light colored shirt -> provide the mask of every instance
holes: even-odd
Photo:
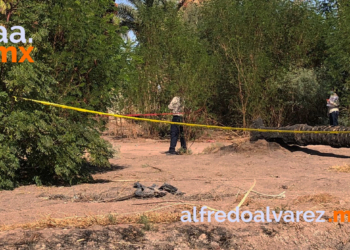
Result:
[[[172,100],[170,104],[168,106],[169,109],[172,110],[173,115],[183,116],[184,115],[179,113],[182,113],[184,109],[183,104],[182,102],[181,104],[180,97],[175,96]]]
[[[329,101],[327,104],[328,110],[329,115],[330,113],[338,111],[339,113],[339,99],[338,95],[334,94],[330,96]]]

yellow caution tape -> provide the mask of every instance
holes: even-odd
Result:
[[[209,125],[197,124],[174,122],[159,120],[149,119],[145,118],[133,117],[115,114],[106,113],[102,112],[94,111],[80,108],[64,105],[44,101],[34,100],[35,99],[20,98],[20,99],[33,102],[38,103],[45,105],[52,106],[60,108],[73,110],[81,112],[109,116],[127,119],[159,123],[171,124],[184,126],[195,127],[215,129],[230,130],[246,131],[255,132],[267,132],[284,133],[313,134],[346,134],[350,133],[350,131],[311,131],[289,130],[281,130],[261,129],[247,128],[229,127]],[[17,101],[17,97],[14,97],[16,101]]]

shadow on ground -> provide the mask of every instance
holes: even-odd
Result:
[[[112,165],[109,167],[99,167],[91,165],[88,167],[91,174],[104,173],[120,170],[122,170],[128,167],[119,165],[114,164],[110,164]]]
[[[293,145],[293,146],[285,144],[286,143],[277,142],[281,145],[280,146],[286,149],[291,152],[303,152],[310,155],[314,155],[323,157],[327,157],[340,158],[346,159],[350,158],[350,156],[345,155],[341,155],[332,153],[324,153],[317,150],[307,148]]]

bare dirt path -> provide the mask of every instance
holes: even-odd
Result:
[[[350,173],[334,171],[330,167],[350,165],[350,149],[337,149],[325,146],[291,147],[285,148],[263,141],[252,144],[243,139],[219,142],[226,146],[235,143],[235,147],[213,150],[217,153],[202,154],[203,150],[214,144],[209,142],[195,142],[191,148],[193,155],[168,156],[163,153],[168,149],[169,141],[141,140],[121,141],[106,137],[120,152],[111,162],[114,168],[94,174],[95,183],[78,185],[73,187],[47,187],[25,186],[9,191],[0,191],[0,224],[4,230],[16,225],[39,221],[49,217],[57,219],[78,216],[92,216],[119,213],[143,212],[159,207],[158,201],[178,201],[207,206],[226,211],[233,210],[242,198],[242,194],[256,181],[255,191],[269,195],[278,195],[285,191],[285,199],[273,199],[252,192],[241,209],[253,211],[268,206],[275,210],[326,210],[326,218],[331,217],[334,209],[348,210],[350,202]],[[19,229],[0,232],[0,245],[4,249],[27,249],[28,241],[34,249],[45,246],[40,249],[141,249],[267,249],[272,246],[282,249],[346,249],[349,240],[348,231],[350,227],[345,222],[340,226],[336,223],[299,223],[288,225],[277,223],[267,225],[260,223],[206,223],[198,225],[175,222],[171,224],[157,224],[158,230],[141,230],[139,224],[130,228],[126,225],[102,227],[96,226],[88,229],[60,228],[31,230]],[[134,199],[118,202],[103,203],[98,201],[130,195],[136,190],[132,186],[137,180],[146,185],[169,183],[179,188],[186,195],[178,197],[170,194],[164,197],[144,200]],[[157,211],[159,213],[180,212],[184,209],[176,206]],[[96,239],[107,236],[106,244]],[[91,236],[83,236],[87,229]],[[68,237],[64,242],[61,237]],[[69,244],[75,247],[69,248]]]

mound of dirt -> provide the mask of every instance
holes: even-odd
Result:
[[[275,142],[268,142],[265,140],[259,140],[255,142],[246,141],[240,144],[234,143],[232,145],[226,146],[221,147],[219,152],[223,154],[228,153],[234,153],[232,152],[239,153],[249,152],[254,153],[259,153],[266,154],[267,152],[279,150],[283,150],[284,148],[279,144]]]

